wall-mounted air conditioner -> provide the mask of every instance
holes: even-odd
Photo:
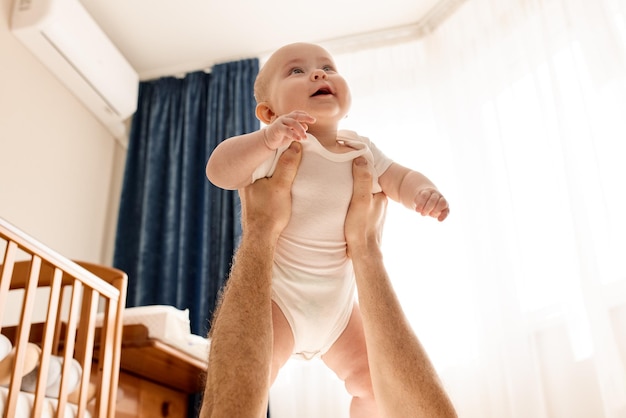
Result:
[[[136,72],[101,29],[78,0],[16,0],[14,7],[11,25],[11,30],[20,41],[56,75],[111,132],[117,139],[122,139],[126,136],[125,121],[136,111],[139,80]]]

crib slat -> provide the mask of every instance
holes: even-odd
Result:
[[[54,322],[54,329],[52,349],[52,355],[59,355],[60,351],[62,335],[61,335],[63,328],[63,313],[61,309],[57,309]],[[61,306],[63,306],[65,295],[64,289],[70,285],[66,285],[61,287],[60,299],[61,301]],[[48,321],[52,322],[50,318]]]
[[[80,304],[79,304],[83,289],[82,283],[76,279],[73,284],[67,326],[63,357],[63,361],[58,402],[56,414],[57,418],[63,417],[67,406],[68,388],[68,376],[70,372],[71,362],[73,357],[74,351],[78,318]]]
[[[33,255],[30,264],[30,271],[22,308],[20,323],[18,326],[16,349],[12,373],[14,377],[11,381],[9,388],[8,401],[5,407],[5,415],[10,417],[15,415],[18,397],[22,380],[24,373],[24,366],[30,331],[32,312],[33,311],[39,274],[41,265],[41,257]]]
[[[40,416],[43,408],[43,403],[45,395],[46,385],[43,383],[46,382],[50,364],[50,355],[52,352],[52,347],[55,321],[46,321],[44,326],[41,345],[42,355],[35,394],[35,402],[33,408],[33,412],[32,416],[36,417]],[[63,271],[55,267],[51,282],[50,293],[48,300],[47,318],[55,318],[59,309],[59,303],[61,286]]]
[[[81,320],[77,342],[76,350],[76,358],[81,364],[83,370],[78,390],[79,395],[78,402],[78,415],[81,416],[86,410],[88,395],[88,387],[90,379],[94,342],[96,320],[95,319],[99,295],[95,290],[89,288],[85,288],[82,304],[82,308],[80,316]]]
[[[17,244],[12,241],[8,241],[2,266],[2,269],[0,277],[0,307],[7,306],[7,299],[12,277],[16,255],[18,248]],[[0,308],[0,330],[2,329],[4,310]]]
[[[112,366],[113,360],[112,353],[108,350],[100,350],[99,355],[99,380],[101,383],[101,387],[104,393],[108,393],[113,398],[109,397],[109,402],[99,402],[96,406],[100,417],[105,415],[108,409],[110,414],[115,408],[115,404],[111,405],[111,402],[115,402],[115,394],[111,392],[113,389],[109,383],[112,379]],[[113,328],[113,319],[115,315],[111,304],[107,302],[105,307],[103,325],[101,336],[101,346],[105,341],[109,341],[114,337]],[[101,399],[106,401],[106,396]]]

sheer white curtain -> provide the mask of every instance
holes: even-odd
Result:
[[[469,0],[437,30],[420,41],[336,56],[339,68],[351,85],[355,104],[344,126],[369,137],[394,160],[425,173],[439,186],[451,203],[451,217],[442,223],[416,215],[397,204],[390,204],[385,232],[385,260],[402,303],[420,339],[424,343],[462,417],[493,418],[516,417],[611,418],[626,417],[626,105],[626,0]],[[347,400],[338,381],[314,364],[294,363],[282,373],[272,393],[275,417],[347,417]],[[318,412],[319,404],[334,412]]]

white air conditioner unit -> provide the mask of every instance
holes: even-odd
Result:
[[[136,72],[101,29],[78,0],[16,0],[10,28],[17,38],[58,77],[110,131],[117,139],[123,139],[126,135],[125,120],[136,111],[139,80]]]

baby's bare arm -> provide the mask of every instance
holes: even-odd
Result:
[[[408,208],[417,212],[425,216],[429,216],[442,221],[449,215],[449,205],[445,198],[439,191],[432,181],[422,174],[418,172],[402,166],[396,163],[392,163],[390,167],[379,177],[379,183],[385,194],[393,200],[401,203]]]
[[[215,185],[221,188],[232,190],[244,187],[251,183],[254,170],[264,161],[272,155],[275,151],[268,148],[264,143],[264,133],[262,129],[254,132],[230,138],[222,142],[215,148],[210,157],[206,167],[206,174],[209,180]]]
[[[212,153],[207,164],[206,171],[207,176],[212,183],[221,188],[235,190],[251,184],[253,171],[275,153],[278,148],[289,145],[293,141],[298,141],[305,138],[309,123],[314,123],[315,119],[304,111],[296,111],[276,118],[266,127],[254,132],[237,136],[227,139],[219,144]]]

